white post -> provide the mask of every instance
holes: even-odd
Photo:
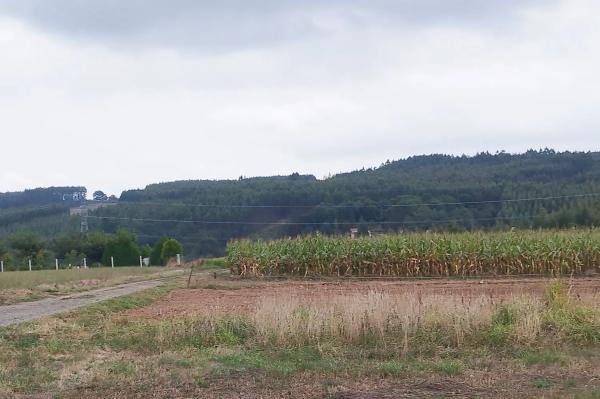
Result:
[[[143,267],[143,260],[141,255],[139,258],[140,263],[140,267]]]
[[[114,268],[114,258],[115,257],[111,256],[111,267]]]
[[[179,254],[177,254],[177,265],[180,266],[181,266],[181,255]]]
[[[4,272],[4,262],[2,259],[0,262],[0,271],[3,272]]]
[[[28,262],[29,270],[30,271],[32,271],[32,262],[30,258]]]
[[[85,258],[83,259],[84,263],[83,261],[84,265],[84,268],[87,269],[87,259]]]
[[[58,259],[55,259],[55,267],[58,272],[59,269],[59,263]]]

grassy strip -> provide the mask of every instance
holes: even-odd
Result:
[[[144,291],[128,296],[118,298],[85,307],[77,311],[54,317],[50,317],[0,329],[0,397],[4,394],[19,392],[38,392],[45,386],[60,379],[60,374],[64,368],[82,361],[89,353],[102,347],[103,343],[95,339],[103,330],[107,318],[118,312],[147,305],[167,295],[178,283],[168,283],[156,288]]]
[[[51,296],[68,294],[132,282],[175,275],[176,271],[163,268],[152,268],[125,267],[121,268],[104,268],[51,271],[12,272],[0,273],[0,305],[10,304],[25,301],[35,300]]]
[[[0,274],[0,290],[7,289],[31,289],[44,284],[51,286],[56,285],[85,280],[95,280],[106,281],[117,278],[139,276],[145,276],[155,274],[165,270],[161,268],[120,267],[119,267],[117,268],[97,268],[81,269],[55,270],[43,270],[27,272],[20,271],[14,272],[7,272]]]

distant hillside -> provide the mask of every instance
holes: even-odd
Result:
[[[97,211],[90,221],[91,228],[112,231],[124,227],[135,231],[142,242],[152,242],[165,233],[184,242],[188,255],[219,255],[228,239],[243,237],[279,237],[320,231],[324,233],[345,233],[355,224],[363,233],[388,231],[441,229],[445,230],[490,229],[511,227],[562,227],[600,224],[600,196],[582,194],[600,193],[600,153],[558,153],[551,150],[542,150],[513,155],[506,153],[483,153],[472,157],[440,155],[418,156],[383,164],[379,167],[340,174],[324,180],[318,180],[313,176],[294,175],[217,181],[184,181],[151,185],[142,190],[124,191],[119,206]],[[528,201],[511,201],[516,199],[553,197]]]
[[[19,208],[55,204],[61,204],[78,202],[85,199],[87,191],[85,187],[76,186],[74,187],[59,187],[39,188],[27,190],[20,192],[14,192],[0,193],[0,209],[5,208]]]
[[[85,199],[86,187],[75,186],[73,187],[61,187],[39,188],[18,192],[0,193],[0,238],[12,232],[20,230],[33,230],[44,236],[51,236],[62,233],[73,228],[74,223],[69,216],[69,208],[80,204]]]
[[[358,227],[361,234],[378,233],[386,231],[496,229],[515,227],[545,228],[600,225],[600,152],[556,153],[552,149],[521,154],[483,153],[472,157],[440,155],[417,156],[383,164],[379,167],[339,174],[324,180],[302,175],[263,177],[216,181],[204,180],[163,183],[150,185],[144,189],[123,192],[118,205],[90,213],[89,229],[114,232],[123,227],[136,233],[141,243],[153,243],[165,234],[183,241],[187,256],[222,255],[226,242],[234,237],[270,238],[317,232],[328,233],[347,233],[351,227]],[[80,206],[85,187],[52,187],[16,193],[0,193],[0,241],[18,230],[31,230],[50,240],[65,234],[79,231],[79,216],[69,216],[69,207]]]

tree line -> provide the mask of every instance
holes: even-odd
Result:
[[[113,234],[102,232],[93,232],[89,234],[77,233],[65,234],[53,239],[49,240],[31,231],[19,231],[10,235],[0,242],[0,258],[4,263],[4,269],[8,271],[27,268],[30,260],[34,269],[38,270],[55,266],[55,259],[60,259],[61,268],[83,266],[83,259],[86,259],[86,264],[90,266],[110,266],[114,260],[114,266],[130,266],[139,264],[139,257],[149,258],[152,266],[164,265],[178,254],[183,254],[183,246],[179,241],[165,236],[160,238],[152,245],[139,243],[134,234],[122,228]]]

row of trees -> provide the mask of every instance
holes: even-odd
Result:
[[[137,242],[135,235],[126,230],[122,229],[113,234],[101,232],[95,232],[88,234],[75,233],[63,235],[51,240],[46,240],[31,231],[21,231],[13,233],[0,243],[0,259],[4,262],[5,270],[23,269],[31,259],[33,269],[41,269],[54,266],[54,259],[59,258],[63,266],[74,266],[81,265],[85,257],[88,265],[105,266],[111,266],[111,258],[114,259],[115,266],[130,266],[139,264],[139,257],[150,258],[151,265],[164,265],[175,256],[183,253],[183,246],[177,240],[166,237],[161,238],[152,245],[147,244],[141,245]]]
[[[29,206],[35,206],[61,203],[72,204],[78,203],[85,199],[88,190],[84,187],[51,187],[47,188],[39,188],[27,190],[20,192],[16,192],[0,193],[0,209],[7,208]]]

